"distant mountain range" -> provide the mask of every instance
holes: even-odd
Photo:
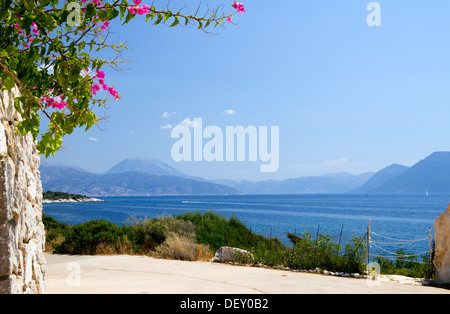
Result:
[[[373,190],[373,193],[386,194],[424,194],[428,191],[429,194],[435,194],[450,193],[450,152],[435,152],[406,170],[400,170],[397,175],[389,179],[377,188]]]
[[[375,173],[369,172],[357,175],[346,173],[339,173],[279,180],[257,181],[207,180],[203,178],[190,176],[158,160],[152,160],[139,157],[130,158],[122,161],[103,174],[95,174],[80,168],[52,163],[42,159],[40,168],[43,187],[44,191],[56,191],[93,196],[122,196],[202,194],[325,194],[343,193],[364,194],[426,194],[450,193],[450,152],[436,152],[411,167],[393,164]]]
[[[123,161],[103,174],[97,174],[89,172],[80,168],[51,163],[43,161],[40,167],[42,186],[44,191],[55,191],[92,196],[136,196],[159,195],[183,195],[190,194],[194,195],[203,194],[239,194],[241,192],[232,187],[219,184],[192,179],[167,165],[159,161],[132,158],[128,160]],[[174,175],[176,172],[179,176]]]
[[[381,170],[376,173],[366,182],[355,190],[351,190],[350,193],[355,194],[365,194],[376,193],[378,189],[384,185],[385,183],[401,174],[410,168],[397,164],[393,164]]]
[[[231,183],[229,180],[227,184],[247,194],[326,194],[345,193],[359,187],[370,179],[374,174],[373,172],[369,172],[358,175],[355,175],[347,173],[341,173],[329,174],[318,176],[311,176],[295,178],[283,180],[271,180],[255,182],[243,180],[243,181]]]

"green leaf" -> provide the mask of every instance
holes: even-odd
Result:
[[[168,27],[173,27],[179,24],[179,20],[178,17],[175,17],[175,21]]]
[[[10,90],[15,86],[15,82],[13,78],[8,73],[4,72],[3,74],[2,81],[2,88],[5,90]]]
[[[170,11],[164,14],[164,19],[163,23],[164,23],[168,20],[167,19],[173,16],[173,13]]]
[[[158,17],[154,24],[152,25],[158,25],[162,20],[164,16],[163,15],[158,13]]]
[[[120,6],[119,8],[120,12],[120,20],[122,20],[125,15],[126,10],[127,12],[127,8],[124,4],[124,6]]]
[[[38,37],[34,38],[31,44],[32,46],[38,44],[42,42],[42,39]]]
[[[97,14],[99,18],[100,21],[103,22],[104,22],[107,17],[108,14],[107,11],[103,10],[98,10]]]
[[[116,9],[118,8],[111,8],[107,10],[108,15],[107,13],[107,18],[109,21],[115,19],[118,15],[119,17],[119,10]]]
[[[89,3],[86,7],[85,15],[85,19],[89,22],[96,13],[95,5],[91,3]]]
[[[31,115],[30,126],[30,131],[32,135],[34,140],[36,140],[37,136],[39,133],[40,120],[40,116],[36,113],[34,111]]]
[[[70,83],[72,83],[77,82],[79,78],[80,72],[78,69],[72,69],[69,73],[68,78]]]
[[[16,97],[14,100],[14,106],[17,112],[22,115],[23,111],[22,113],[22,108],[20,100],[20,97]]]
[[[128,23],[129,23],[130,20],[134,18],[135,18],[135,14],[132,14],[132,13],[128,11],[128,13],[124,22],[122,25],[124,25]]]

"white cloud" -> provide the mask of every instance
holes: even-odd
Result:
[[[88,139],[91,141],[96,141],[94,142],[99,141],[99,139],[94,137],[89,137]]]
[[[175,115],[177,113],[175,112],[165,112],[161,115],[163,116],[161,117],[166,119],[170,117]]]
[[[194,128],[198,126],[198,125],[195,121],[190,119],[191,118],[187,118],[183,120],[179,125],[188,127],[189,128]]]
[[[346,158],[338,158],[340,159],[330,160],[326,161],[321,163],[319,166],[325,166],[323,167],[331,166],[335,166],[344,164],[348,162],[348,159]]]
[[[236,113],[236,111],[232,109],[228,109],[224,111],[225,114],[230,115],[231,115]]]
[[[163,129],[171,129],[173,126],[171,124],[167,123],[166,125],[160,127]]]

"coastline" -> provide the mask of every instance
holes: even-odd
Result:
[[[87,197],[85,198],[79,198],[73,199],[75,198],[63,199],[58,199],[54,200],[44,199],[43,198],[42,203],[70,203],[89,202],[107,202],[104,200],[96,198]]]

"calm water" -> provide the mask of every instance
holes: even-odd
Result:
[[[421,253],[429,249],[428,233],[436,218],[445,211],[450,201],[450,195],[432,195],[428,197],[424,195],[256,195],[227,195],[225,196],[161,196],[139,197],[103,197],[106,202],[96,203],[66,203],[44,204],[44,213],[62,222],[78,224],[95,219],[104,219],[122,225],[130,217],[157,217],[163,215],[177,215],[187,211],[206,211],[211,210],[228,217],[234,214],[254,232],[267,236],[277,237],[286,244],[291,244],[286,236],[287,232],[299,234],[306,232],[316,235],[318,231],[332,236],[334,240],[343,242],[355,236],[362,236],[366,233],[369,221],[371,218],[371,230],[378,235],[371,235],[374,242],[370,252],[380,252],[386,255],[401,247],[411,253]],[[423,241],[409,243],[410,241],[424,239]]]

